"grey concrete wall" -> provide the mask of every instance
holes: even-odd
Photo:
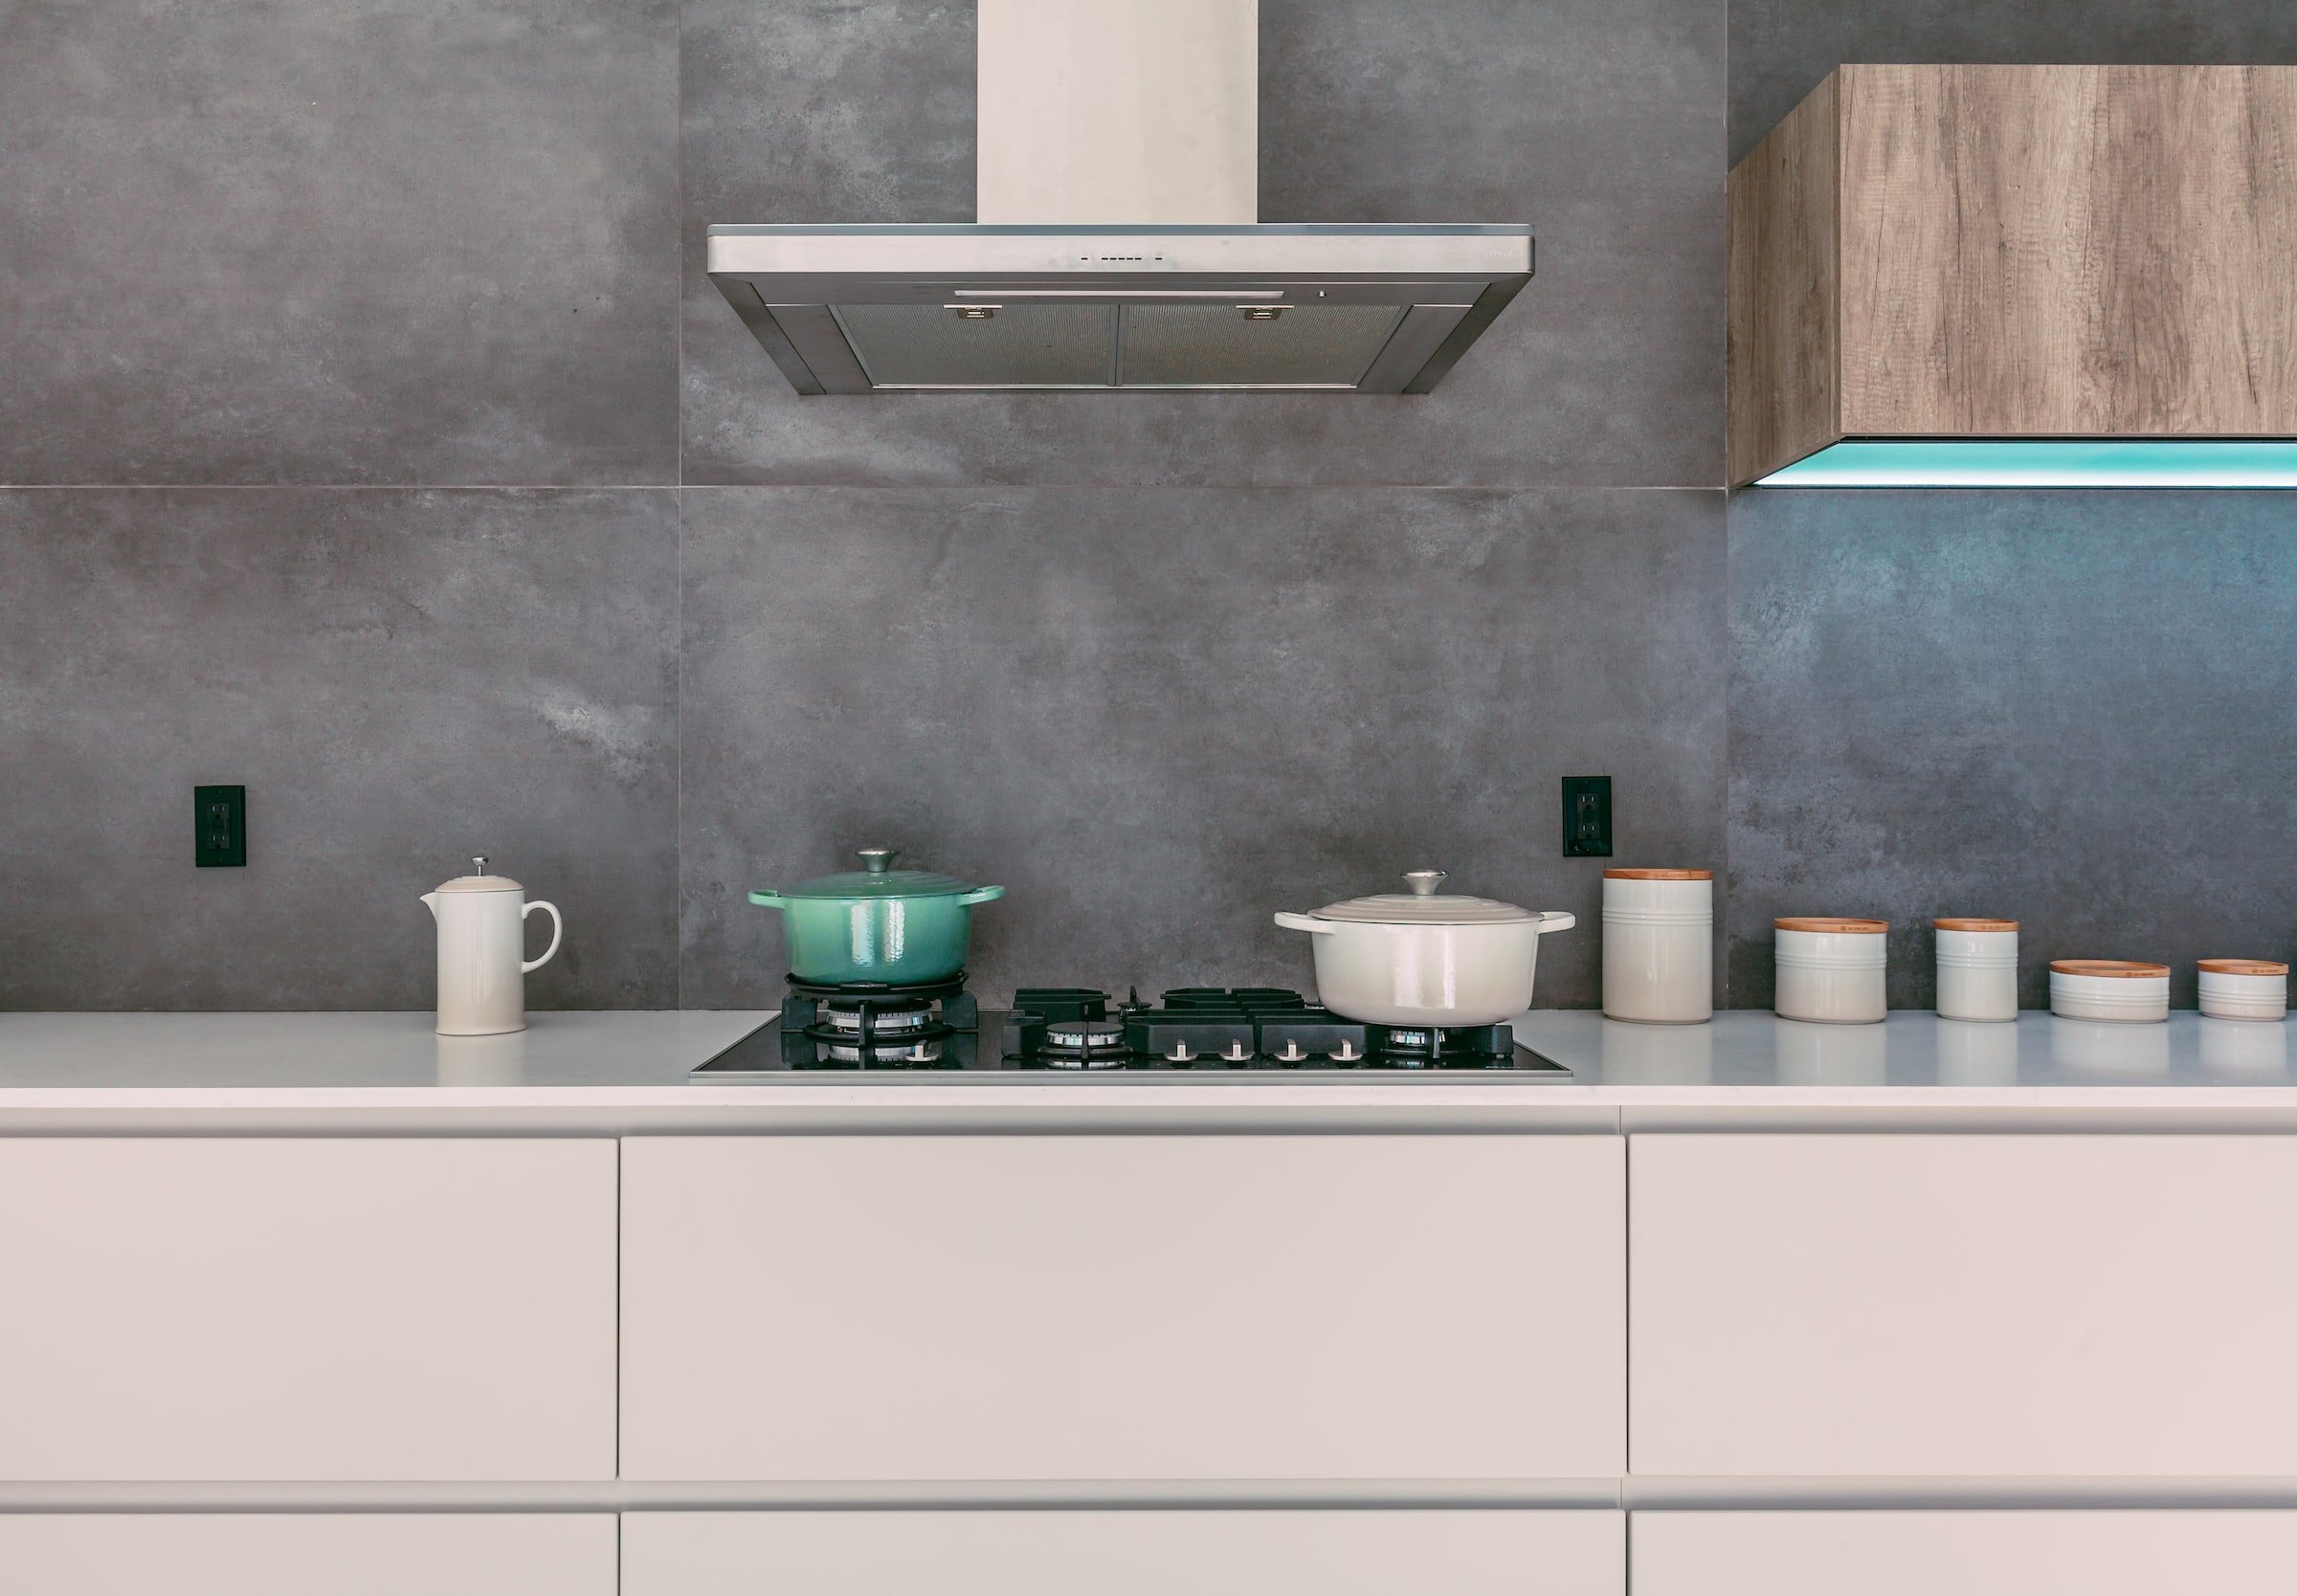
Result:
[[[2286,3],[1843,6],[1825,0],[1262,0],[1261,211],[1269,220],[1530,220],[1541,276],[1434,396],[1404,400],[1131,396],[797,400],[700,272],[709,222],[969,219],[972,201],[972,14],[965,0],[322,0],[200,9],[141,0],[0,7],[0,1007],[427,1007],[431,925],[413,897],[479,851],[569,911],[567,951],[528,985],[535,1007],[762,1004],[779,987],[779,930],[741,892],[840,866],[845,849],[881,842],[1013,889],[979,920],[978,984],[1305,981],[1305,951],[1267,920],[1436,863],[1463,887],[1584,917],[1543,959],[1542,1001],[1595,1001],[1598,862],[1559,858],[1556,777],[1613,773],[1622,861],[1722,868],[1730,999],[1765,1002],[1770,914],[2017,912],[2039,953],[2286,952],[2288,599],[2297,511],[2264,496],[1722,495],[1722,183],[1727,163],[1839,58],[1906,58],[2289,59],[2297,11]],[[250,786],[251,868],[191,868],[189,787],[212,780]],[[2009,794],[1973,822],[1952,788],[1967,780]],[[1894,996],[1928,996],[1909,931]]]

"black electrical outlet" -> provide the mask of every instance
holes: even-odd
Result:
[[[246,865],[246,803],[244,787],[239,785],[195,786],[195,865],[199,867],[237,867]]]
[[[1562,781],[1563,853],[1566,857],[1607,857],[1612,855],[1612,782],[1609,776],[1565,777]]]

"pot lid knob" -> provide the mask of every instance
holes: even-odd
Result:
[[[1404,879],[1413,895],[1419,897],[1429,897],[1437,894],[1440,885],[1447,877],[1448,873],[1440,870],[1421,870],[1405,873]]]
[[[866,870],[874,875],[887,872],[898,855],[898,850],[879,848],[869,848],[857,851],[863,862]]]
[[[474,855],[471,860],[472,865],[471,876],[483,876],[487,874],[487,857],[483,855]]]

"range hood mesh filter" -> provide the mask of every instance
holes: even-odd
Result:
[[[1394,304],[1294,305],[1271,320],[1251,321],[1238,304],[1207,305],[1136,305],[1126,308],[1122,383],[1126,388],[1214,386],[1354,388],[1389,339],[1405,311]]]
[[[881,388],[1106,387],[1111,377],[1115,308],[1105,304],[1008,304],[987,319],[970,320],[940,304],[850,303],[831,308],[872,383]]]

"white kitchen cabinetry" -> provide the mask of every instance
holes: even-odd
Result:
[[[616,1522],[612,1514],[501,1515],[373,1514],[142,1514],[0,1515],[0,1587],[11,1596],[616,1596]]]
[[[2297,1513],[2239,1511],[1994,1511],[1936,1512],[1645,1512],[1633,1515],[1633,1588],[1637,1596],[2161,1596],[2284,1590],[2297,1563]]]
[[[1625,1515],[1607,1511],[1446,1510],[1132,1511],[633,1514],[624,1520],[622,1596],[1623,1596]]]
[[[1632,1158],[1633,1471],[1641,1475],[2297,1475],[2297,1137],[1662,1135],[1635,1138]]]
[[[1624,1438],[1624,1143],[1612,1136],[1080,1136],[638,1138],[623,1145],[623,1474],[641,1480],[1306,1480],[1599,1476],[1620,1472]]]
[[[615,1145],[611,1140],[136,1139],[0,1139],[0,1479],[58,1481],[567,1480],[614,1476]]]

